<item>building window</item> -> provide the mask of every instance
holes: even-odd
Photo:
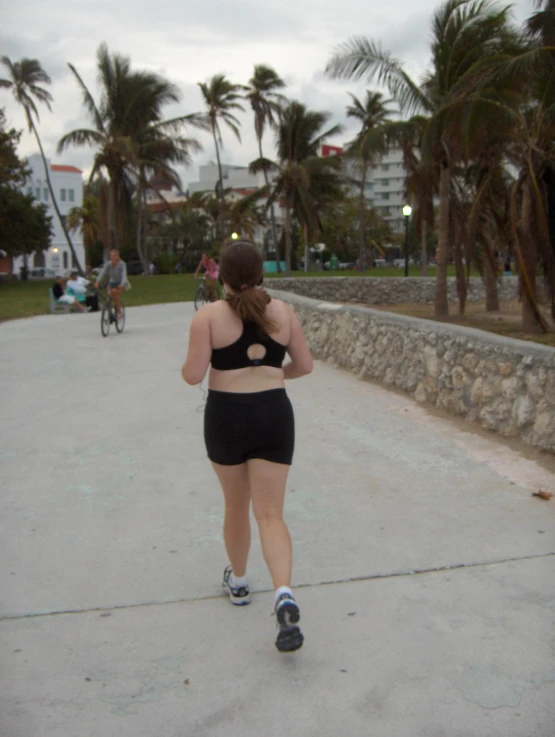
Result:
[[[69,202],[74,202],[74,191],[75,190],[71,189],[69,191],[68,189],[68,194]]]
[[[64,202],[66,201],[66,189],[61,189],[60,195],[61,197],[61,201]]]
[[[389,179],[382,179],[382,185],[385,186],[389,186]]]
[[[45,202],[48,202],[49,200],[49,192],[48,188],[44,188],[43,193],[43,198]]]
[[[68,256],[67,251],[64,250],[63,253],[63,265],[64,269],[67,269],[68,267]]]
[[[381,166],[381,170],[385,172],[385,171],[389,171],[389,164],[382,164]]]
[[[74,253],[72,251],[72,268],[77,268],[76,258]]]
[[[40,201],[41,197],[41,189],[40,187],[36,187],[35,190],[35,199],[39,201]]]
[[[33,196],[33,190],[31,186],[28,186],[27,189],[27,195]]]
[[[381,195],[381,199],[384,200],[389,200],[389,193],[387,192],[382,192]]]
[[[373,189],[373,184],[371,183],[366,183],[365,188],[368,191],[372,191]]]

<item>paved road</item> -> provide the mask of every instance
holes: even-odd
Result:
[[[496,441],[431,415],[410,400],[320,363],[311,377],[292,383],[290,391],[297,415],[298,446],[287,494],[287,513],[295,548],[295,576],[306,641],[300,653],[282,656],[275,651],[270,584],[256,540],[249,574],[255,594],[251,607],[234,610],[220,594],[220,577],[226,561],[221,540],[222,504],[218,487],[205,458],[202,437],[202,393],[181,383],[180,370],[192,308],[188,303],[130,309],[125,334],[100,337],[98,315],[51,316],[1,324],[2,455],[0,609],[0,733],[5,737],[281,737],[286,734],[302,737],[552,737],[555,732],[555,503],[532,499],[531,490],[555,487],[554,470]]]

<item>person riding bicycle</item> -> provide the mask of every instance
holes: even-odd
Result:
[[[94,285],[97,290],[100,284],[107,278],[108,284],[108,295],[114,301],[118,320],[122,318],[121,307],[121,294],[128,287],[126,263],[120,257],[119,250],[113,247],[110,251],[110,260],[105,263],[102,268]]]
[[[207,285],[210,293],[210,297],[212,302],[216,301],[216,297],[214,287],[216,281],[219,275],[219,268],[217,263],[214,258],[210,257],[204,252],[196,270],[194,276],[197,277],[201,268],[205,268],[205,276]]]

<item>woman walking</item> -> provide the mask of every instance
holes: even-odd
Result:
[[[299,626],[300,612],[291,590],[292,549],[289,533],[283,519],[283,508],[287,477],[294,452],[294,419],[292,407],[285,391],[285,380],[310,374],[313,364],[299,321],[290,307],[281,301],[272,299],[261,287],[263,279],[263,260],[257,248],[248,240],[225,242],[220,257],[220,280],[224,287],[225,299],[203,307],[195,314],[190,327],[188,356],[182,370],[183,380],[192,385],[200,384],[210,366],[209,385],[204,431],[207,452],[222,487],[225,502],[224,539],[230,564],[224,571],[223,585],[234,605],[249,604],[250,596],[246,572],[250,543],[249,509],[251,502],[259,530],[263,554],[275,587],[275,612],[279,629],[275,646],[281,651],[292,651],[301,647],[304,639]],[[282,366],[286,352],[291,360]]]

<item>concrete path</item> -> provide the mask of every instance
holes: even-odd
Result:
[[[287,514],[295,549],[295,580],[306,641],[301,652],[284,656],[275,651],[270,583],[256,539],[249,571],[254,597],[251,606],[235,610],[220,593],[220,577],[226,561],[221,539],[222,499],[205,456],[202,437],[202,392],[183,384],[180,375],[192,305],[174,304],[128,310],[125,334],[101,338],[98,314],[42,317],[0,325],[2,413],[0,690],[0,734],[4,737],[278,737],[552,737],[555,733],[555,501],[543,502],[530,495],[539,488],[555,490],[555,464],[541,464],[501,443],[431,415],[410,400],[319,363],[313,375],[289,386],[297,417],[297,453],[287,492]]]

